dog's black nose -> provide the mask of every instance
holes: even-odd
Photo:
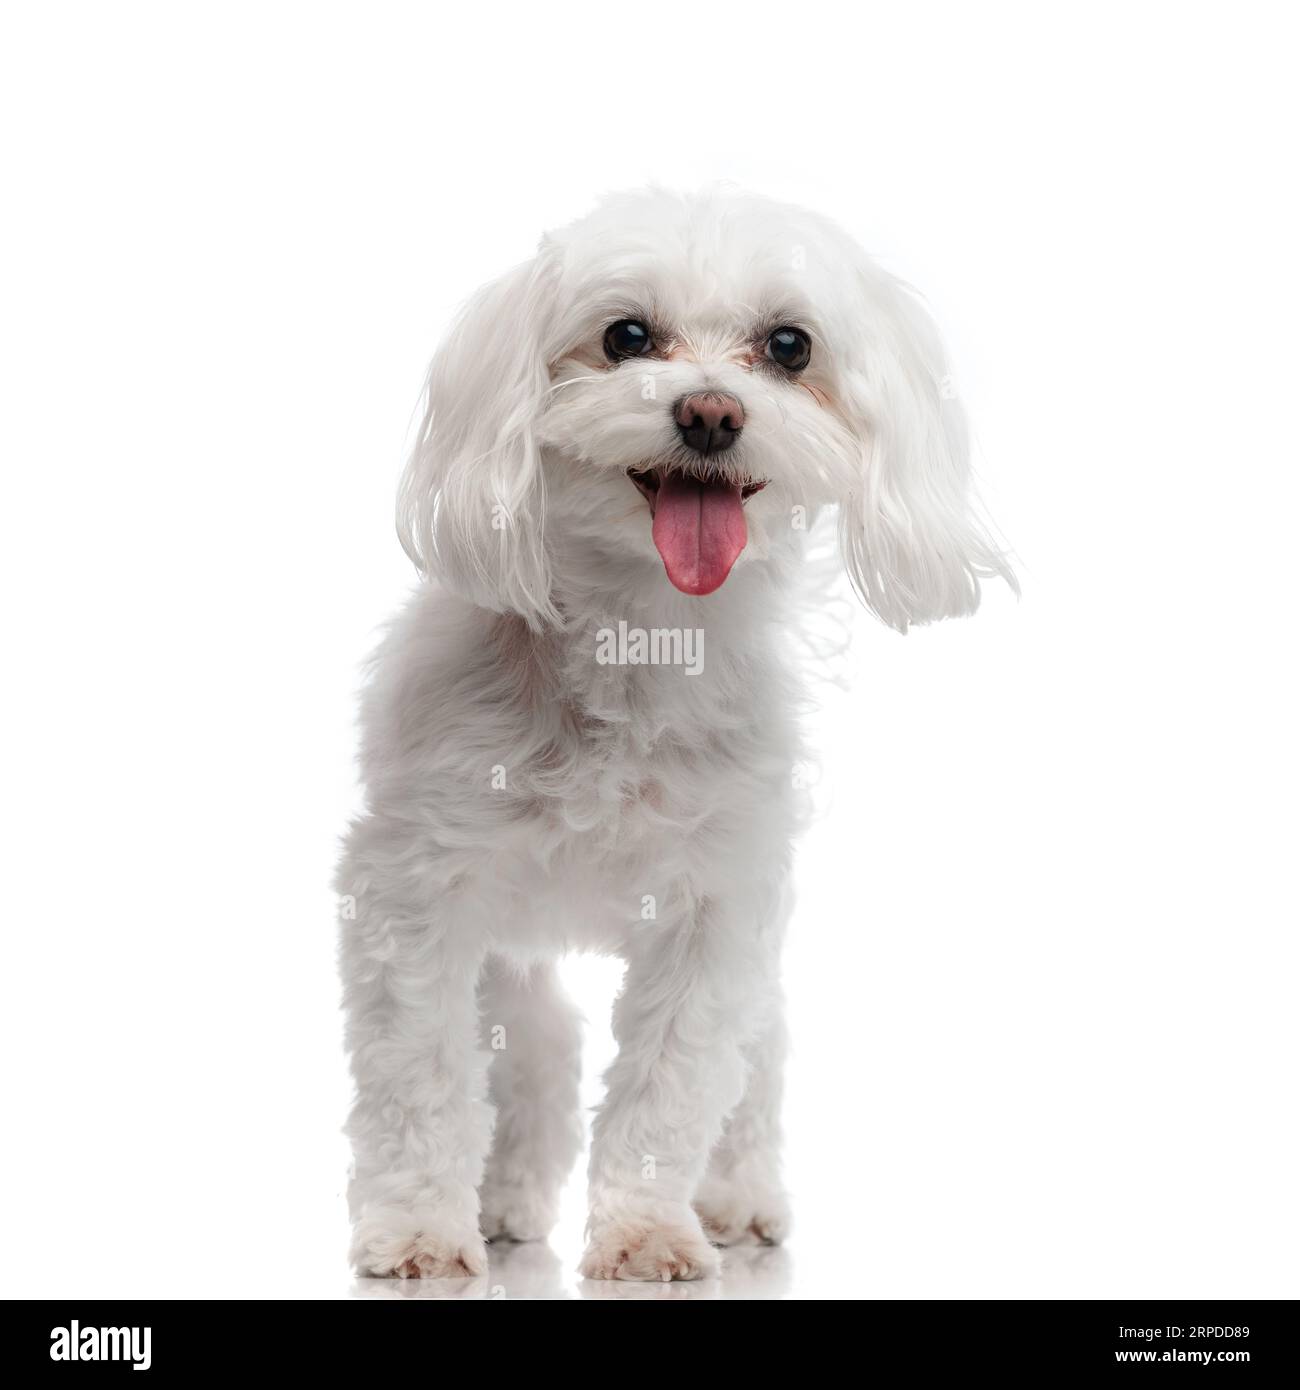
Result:
[[[731,447],[740,433],[744,422],[743,408],[735,395],[713,392],[691,394],[683,399],[674,408],[674,417],[685,444],[693,450],[703,455],[721,452]]]

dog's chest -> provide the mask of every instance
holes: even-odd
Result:
[[[563,644],[513,647],[509,655],[529,663],[510,683],[525,696],[515,707],[517,725],[509,742],[523,754],[511,784],[526,803],[527,820],[545,845],[572,855],[661,853],[677,843],[751,818],[756,802],[771,804],[788,784],[793,753],[792,731],[766,664],[749,649],[741,658],[714,643],[707,660],[694,665],[631,660],[639,651],[628,638],[627,660],[595,661],[592,642],[571,633]],[[683,644],[682,655],[700,655]]]
[[[570,822],[587,824],[621,838],[640,833],[655,835],[686,827],[708,815],[716,804],[719,779],[731,759],[716,732],[697,728],[667,729],[657,725],[607,721],[588,717],[579,724],[571,752],[573,776],[565,790],[564,818]]]

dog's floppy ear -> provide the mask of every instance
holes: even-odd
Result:
[[[846,568],[864,603],[886,623],[904,633],[910,625],[973,613],[980,601],[980,580],[1001,575],[1018,593],[1018,585],[1006,560],[978,516],[971,488],[968,439],[964,413],[954,395],[938,333],[925,308],[911,289],[871,264],[860,271],[865,300],[854,332],[860,357],[845,374],[845,403],[862,441],[862,463],[851,497],[841,506],[840,539]]]
[[[423,573],[433,574],[475,602],[496,611],[520,613],[534,629],[559,620],[552,602],[544,534],[545,490],[534,424],[549,381],[543,340],[552,302],[554,279],[550,260],[544,253],[480,290],[469,302],[434,357],[427,376],[422,424],[400,486],[397,527],[404,549]]]

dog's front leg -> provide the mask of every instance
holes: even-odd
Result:
[[[491,1136],[492,1116],[487,1097],[486,1055],[479,1048],[476,988],[483,952],[481,938],[458,918],[455,894],[436,894],[427,881],[417,882],[393,837],[372,821],[355,830],[338,879],[353,915],[344,914],[341,948],[349,1051],[357,1093],[347,1126],[355,1155],[349,1198],[354,1230],[352,1260],[359,1274],[409,1278],[463,1277],[486,1273],[486,1249],[479,1231],[477,1193]]]
[[[582,1274],[595,1279],[663,1280],[707,1277],[718,1273],[718,1259],[690,1205],[725,1117],[742,1094],[745,1071],[742,1049],[753,1023],[749,1000],[762,968],[754,932],[707,903],[689,921],[673,927],[650,925],[634,944],[613,1021],[620,1054],[606,1076],[608,1093],[594,1124],[590,1179],[589,1243],[582,1264]]]

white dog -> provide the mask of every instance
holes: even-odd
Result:
[[[777,1156],[783,1035],[777,974],[795,818],[796,684],[781,649],[813,519],[836,507],[843,563],[867,606],[894,628],[974,611],[981,577],[1012,574],[969,505],[967,442],[934,329],[917,300],[825,219],[756,197],[721,190],[692,198],[651,191],[610,199],[473,299],[431,364],[423,425],[400,491],[402,543],[426,577],[382,644],[363,700],[366,813],[350,832],[337,883],[345,901],[341,956],[356,1102],[352,1112],[354,1263],[363,1274],[446,1278],[485,1271],[485,1238],[543,1238],[580,1143],[578,1018],[558,987],[554,959],[571,948],[618,953],[628,964],[613,1023],[620,1049],[593,1132],[587,1277],[656,1280],[716,1273],[715,1243],[781,1239],[789,1221]]]

